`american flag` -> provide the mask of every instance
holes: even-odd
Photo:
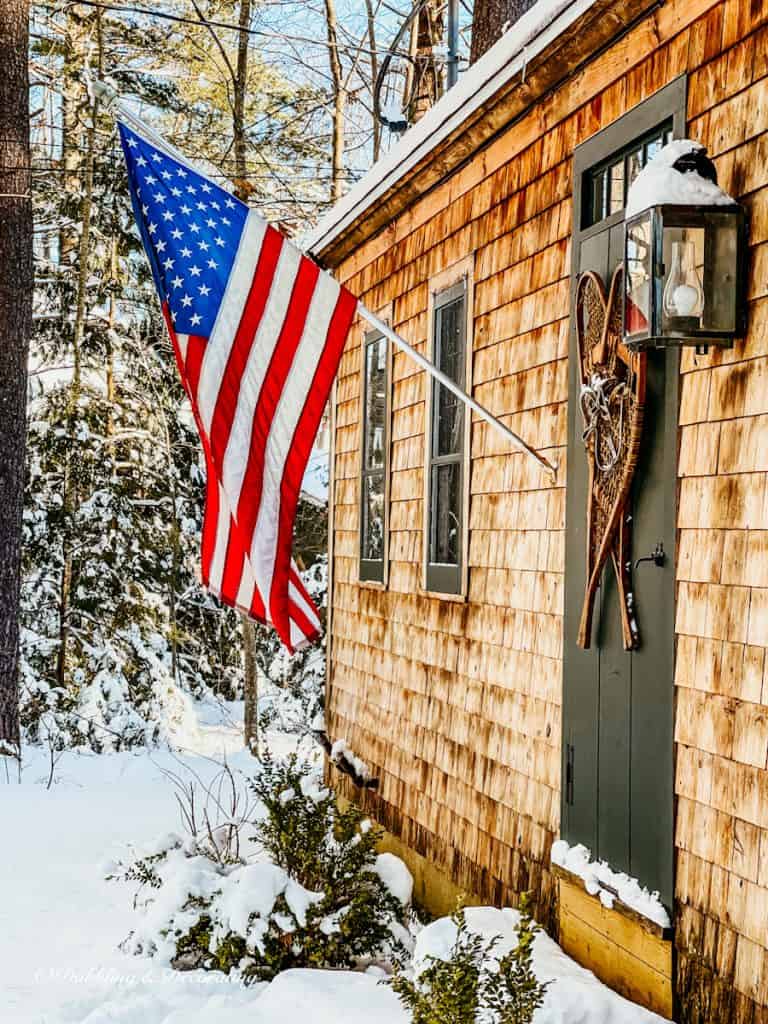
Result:
[[[272,624],[289,650],[294,651],[319,636],[320,620],[291,555],[294,521],[303,475],[355,313],[357,300],[240,200],[200,172],[150,131],[139,131],[133,123],[119,122],[134,212],[159,295],[184,387],[191,403],[205,456],[207,484],[201,560],[203,582],[220,600],[259,621]]]

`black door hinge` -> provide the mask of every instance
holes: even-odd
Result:
[[[574,800],[574,746],[571,744],[566,744],[566,777],[565,781],[566,789],[566,803],[573,806]]]

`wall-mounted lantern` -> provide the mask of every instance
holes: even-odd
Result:
[[[686,139],[667,144],[639,175],[630,189],[626,210],[625,251],[624,340],[630,349],[684,345],[729,347],[744,332],[746,312],[745,296],[747,249],[746,215],[742,207],[718,187],[715,169],[701,145]]]

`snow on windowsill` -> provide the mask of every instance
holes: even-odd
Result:
[[[606,862],[591,861],[591,850],[581,844],[571,846],[564,840],[558,840],[552,845],[551,862],[583,880],[586,890],[590,895],[598,896],[602,905],[608,909],[613,909],[616,898],[633,911],[664,929],[671,927],[671,920],[657,892],[651,893],[635,879],[622,872],[614,872]]]

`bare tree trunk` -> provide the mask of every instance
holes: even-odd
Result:
[[[237,186],[247,194],[247,171],[245,125],[245,98],[247,85],[249,36],[247,30],[250,24],[251,10],[251,0],[241,0],[239,15],[239,32],[236,70],[233,86],[233,136],[236,182]]]
[[[32,224],[28,92],[28,3],[23,0],[5,0],[0,15],[0,226],[0,753],[20,757],[20,743],[18,678],[21,539],[26,423],[27,358],[32,319],[33,266],[32,261]]]
[[[256,634],[256,624],[243,615],[242,621],[244,664],[245,675],[244,688],[244,736],[246,748],[258,757],[259,743],[258,698],[258,666],[256,656],[257,641]]]
[[[372,102],[374,97],[379,68],[376,46],[375,20],[372,0],[365,0],[367,20],[367,37],[370,54],[371,78],[371,92]],[[381,139],[381,126],[376,115],[376,111],[372,106],[373,138],[373,162],[379,160]]]
[[[245,100],[247,88],[249,49],[249,36],[247,30],[250,24],[251,10],[251,0],[241,0],[239,15],[239,32],[236,65],[233,78],[233,146],[235,161],[235,182],[237,195],[246,202],[249,190],[247,178],[247,141],[245,131]],[[258,681],[256,656],[257,640],[255,623],[242,613],[241,622],[243,646],[244,690],[244,740],[246,748],[258,752]]]
[[[473,11],[470,63],[474,63],[492,46],[496,43],[503,33],[534,5],[537,0],[475,0]]]
[[[333,121],[331,199],[334,203],[342,196],[344,189],[344,134],[346,103],[347,97],[339,54],[337,30],[338,24],[335,4],[335,0],[325,0],[329,61],[333,90]]]
[[[415,43],[415,78],[413,92],[410,98],[409,121],[414,123],[421,119],[428,110],[437,102],[442,92],[442,81],[435,57],[435,47],[441,43],[443,35],[443,22],[442,3],[438,0],[430,0],[421,10],[414,25]]]
[[[82,199],[80,210],[81,231],[78,252],[77,283],[72,341],[73,347],[73,372],[69,400],[69,424],[71,432],[80,396],[82,383],[81,352],[87,314],[86,295],[91,237],[90,230],[93,199],[96,132],[96,122],[98,114],[98,100],[94,99],[89,115],[89,121],[86,133],[86,148]],[[63,539],[63,559],[59,598],[59,648],[57,660],[57,684],[61,689],[66,686],[67,649],[70,629],[69,611],[72,582],[72,538],[68,531],[79,500],[76,473],[69,456],[65,464],[63,503],[67,523]],[[94,15],[97,38],[98,63],[97,74],[101,74],[102,54],[101,10]]]

